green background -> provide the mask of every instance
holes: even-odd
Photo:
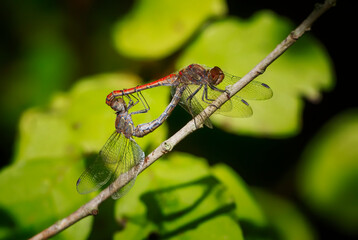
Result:
[[[312,1],[302,1],[284,5],[275,2],[259,1],[241,2],[218,0],[171,1],[167,0],[103,1],[29,1],[21,2],[5,0],[0,3],[0,70],[1,76],[0,103],[1,117],[0,224],[0,239],[24,239],[30,237],[79,208],[97,194],[80,195],[76,192],[75,183],[85,167],[98,152],[114,129],[115,114],[105,103],[105,96],[112,91],[136,86],[162,77],[193,63],[221,67],[224,71],[237,76],[245,75],[294,29],[312,9]],[[344,12],[355,7],[340,4],[316,22],[313,29],[276,61],[257,79],[269,85],[274,93],[273,98],[266,101],[249,101],[254,113],[252,117],[244,119],[213,116],[214,129],[203,128],[195,132],[178,144],[171,153],[160,159],[138,176],[135,186],[126,196],[116,201],[108,200],[100,206],[98,216],[85,218],[58,235],[54,239],[301,239],[350,238],[358,235],[358,113],[354,87],[342,57],[347,44],[342,44],[332,37],[340,34],[342,30],[333,26],[336,20],[350,15]],[[147,154],[191,119],[190,115],[178,106],[165,124],[149,135],[135,140]],[[142,92],[151,108],[149,113],[133,117],[135,124],[146,123],[158,117],[170,101],[170,88],[161,87]]]

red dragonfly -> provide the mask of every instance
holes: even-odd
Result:
[[[172,111],[179,102],[182,94],[185,89],[183,87],[177,89],[170,103],[162,114],[156,119],[148,123],[141,124],[135,127],[131,115],[148,112],[149,107],[144,98],[137,93],[139,98],[132,95],[126,95],[129,100],[128,106],[123,98],[114,99],[111,103],[111,107],[115,110],[117,115],[115,123],[116,130],[107,141],[99,153],[97,157],[81,175],[76,184],[77,191],[81,194],[86,194],[97,190],[120,177],[122,181],[127,181],[128,176],[124,173],[131,171],[137,171],[133,173],[136,176],[140,171],[144,162],[145,154],[132,137],[142,137],[153,131],[163,123],[168,117]],[[112,199],[118,199],[129,191],[134,184],[136,177],[135,177],[112,195]],[[145,109],[129,113],[130,109],[139,102],[140,99]],[[134,102],[131,97],[133,97],[138,101]]]
[[[117,90],[112,92],[107,96],[106,101],[107,105],[111,106],[114,99],[120,97],[147,89],[159,86],[171,86],[174,92],[177,87],[182,86],[185,88],[181,98],[180,105],[190,113],[194,117],[200,113],[205,108],[213,102],[221,93],[225,92],[226,87],[232,85],[237,82],[240,78],[223,72],[219,67],[208,68],[198,64],[191,64],[178,72],[169,75],[153,82],[132,88],[123,90]],[[225,116],[238,117],[250,117],[253,113],[251,107],[244,99],[261,100],[265,100],[271,98],[273,93],[270,87],[264,83],[253,81],[248,84],[237,94],[219,108],[217,112]],[[212,125],[209,119],[207,119],[204,124],[212,129]]]

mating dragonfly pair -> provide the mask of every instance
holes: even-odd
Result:
[[[225,73],[218,67],[208,68],[198,64],[192,64],[177,72],[150,83],[132,88],[123,90],[117,90],[110,93],[106,99],[106,104],[116,111],[115,131],[110,137],[102,148],[94,162],[83,172],[77,182],[77,191],[82,194],[90,193],[99,189],[109,182],[114,182],[119,176],[121,181],[128,181],[126,172],[136,169],[135,176],[139,173],[144,162],[145,155],[138,144],[134,141],[133,137],[142,137],[153,131],[163,123],[169,116],[175,107],[179,104],[185,109],[194,117],[201,113],[203,109],[212,103],[218,96],[224,92],[227,86],[232,85],[241,78]],[[226,116],[237,117],[248,117],[252,115],[252,109],[244,99],[261,100],[265,100],[271,98],[273,94],[271,88],[265,84],[257,81],[253,81],[248,84],[236,95],[219,108],[216,112]],[[170,103],[161,115],[153,121],[135,126],[132,120],[132,115],[137,114],[146,113],[149,109],[148,104],[141,93],[141,91],[159,86],[168,86],[172,87],[172,99]],[[135,181],[134,177],[127,184],[112,195],[112,198],[117,199],[129,191]],[[140,101],[145,108],[138,111],[130,112],[128,111]],[[213,127],[208,117],[204,121],[205,125],[211,128]],[[128,104],[123,100],[126,96]]]

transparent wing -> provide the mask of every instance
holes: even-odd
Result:
[[[217,110],[219,111],[215,112],[225,116],[236,117],[250,117],[253,113],[252,109],[248,103],[243,99],[259,100],[263,100],[270,99],[273,95],[271,88],[267,85],[263,83],[256,81],[252,81],[242,89],[241,89],[239,93],[233,97]],[[218,88],[216,90],[209,87],[207,87],[207,91],[204,90],[204,86],[200,88],[200,85],[188,85],[182,96],[182,101],[181,99],[180,105],[190,113],[194,117],[199,114],[202,110],[212,103],[226,88],[226,86],[231,85],[237,82],[241,78],[225,73],[225,78],[222,83],[214,87]],[[205,122],[205,125],[212,129],[212,124],[208,118]]]
[[[273,95],[272,89],[267,85],[263,83],[257,81],[253,81],[248,84],[242,89],[234,96],[222,106],[218,109],[217,113],[225,116],[234,117],[250,117],[253,113],[252,109],[248,103],[243,99],[259,100],[263,100],[270,99]],[[225,73],[225,77],[222,83],[215,87],[220,91],[214,89],[208,88],[207,97],[209,101],[216,99],[226,88],[226,86],[235,84],[241,78]],[[202,92],[198,92],[198,96],[202,96]],[[203,103],[203,107],[207,107],[207,103]]]
[[[216,112],[222,115],[232,117],[239,117],[243,118],[252,116],[253,112],[252,109],[248,103],[243,99],[235,95],[219,108]],[[218,96],[222,94],[222,92],[217,91],[210,89],[208,89],[208,98],[212,99],[216,99]],[[205,106],[208,105],[207,102]]]
[[[253,112],[251,107],[250,106],[244,99],[234,96],[234,97],[230,99],[232,106],[233,106],[231,110],[229,111],[224,111],[225,108],[221,108],[217,111],[222,115],[232,117],[239,117],[243,118],[252,116]],[[223,104],[226,105],[227,103]]]
[[[252,110],[250,106],[246,101],[235,95],[234,97],[229,100],[218,109],[215,113],[221,114],[221,115],[233,117],[249,117],[253,114]],[[205,108],[209,105],[223,93],[220,91],[214,90],[208,87],[206,95],[204,92],[204,86],[195,95],[191,102],[195,107],[191,107],[194,109],[199,109],[198,104],[201,108],[200,111]],[[195,85],[189,85],[187,89],[194,89],[199,87]],[[183,97],[185,97],[184,95],[183,93]]]
[[[223,93],[220,91],[214,90],[208,87],[205,95],[203,86],[190,100],[190,96],[192,96],[198,88],[198,85],[188,85],[182,96],[182,100],[180,104],[190,113],[193,117],[197,115],[205,108],[209,105]],[[248,117],[252,116],[253,112],[249,104],[243,99],[235,95],[234,97],[229,100],[218,109],[215,113],[231,117]],[[212,124],[209,119],[205,119],[205,125],[212,129]]]
[[[130,174],[136,176],[131,179],[128,183],[112,195],[112,199],[117,199],[125,195],[133,186],[135,182],[136,178],[142,167],[144,160],[145,155],[140,147],[133,139],[129,139],[125,138],[125,145],[123,149],[120,153],[119,159],[119,163],[115,172],[113,176],[113,181],[119,178],[119,181],[123,181],[128,182]]]
[[[273,95],[272,89],[267,85],[258,81],[251,81],[251,82],[238,92],[237,96],[244,99],[255,100],[265,100],[270,99]],[[235,84],[239,79],[240,81],[240,77],[225,73],[225,77],[221,84],[220,84],[216,87],[223,90],[225,90],[226,86]]]
[[[202,89],[194,95],[195,91],[201,86],[195,85],[188,85],[184,91],[181,97],[181,101],[179,103],[185,110],[191,114],[193,118],[203,111],[205,104],[200,100],[199,102],[197,96],[201,94],[202,94]],[[205,125],[210,128],[214,128],[211,122],[208,117],[204,122]],[[175,92],[175,89],[172,89],[172,93]],[[199,115],[203,118],[205,116]]]
[[[123,148],[124,140],[126,139],[123,134],[121,134],[114,132],[107,141],[103,147],[94,161],[89,166],[81,175],[78,180],[76,184],[77,191],[81,194],[86,194],[97,190],[107,183],[112,177],[116,170],[117,166],[120,156],[120,152]]]

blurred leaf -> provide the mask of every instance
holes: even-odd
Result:
[[[135,190],[131,192],[125,197],[116,202],[116,215],[119,222],[128,221],[122,231],[117,233],[116,237],[120,236],[129,239],[138,239],[138,234],[130,233],[133,229],[138,229],[139,226],[146,226],[143,231],[154,234],[158,234],[162,237],[173,239],[197,239],[200,234],[206,239],[213,239],[221,235],[218,239],[242,239],[242,234],[240,228],[232,214],[236,207],[230,194],[218,180],[210,174],[210,169],[205,160],[187,154],[179,153],[172,153],[167,160],[163,159],[156,162],[154,166],[146,170],[138,177]],[[225,227],[218,227],[225,223]],[[130,221],[129,228],[126,227]]]
[[[215,16],[221,16],[227,11],[225,1],[221,0],[187,0],[179,1],[157,0],[137,0],[134,5],[132,11],[117,23],[114,29],[114,37],[115,45],[121,54],[134,58],[143,58],[156,59],[166,57],[179,49],[208,18]]]
[[[17,144],[17,153],[15,157],[15,161],[22,161],[35,160],[39,158],[57,158],[65,156],[74,156],[79,148],[74,147],[76,143],[71,143],[71,128],[63,121],[59,115],[51,112],[47,113],[38,109],[34,108],[26,111],[21,117],[19,129],[19,138]]]
[[[151,234],[152,229],[151,226],[140,224],[130,221],[126,222],[125,225],[126,230],[122,231],[116,232],[113,238],[115,240],[120,240],[124,239],[129,240],[134,239],[132,240],[141,239],[146,239],[147,236]]]
[[[234,219],[228,216],[221,215],[204,222],[204,223],[200,225],[196,228],[176,237],[170,238],[172,240],[176,239],[177,240],[192,239],[221,240],[232,239],[239,240],[244,239],[240,227]]]
[[[190,182],[208,175],[209,173],[208,166],[204,159],[195,158],[188,154],[178,153],[174,153],[170,154],[169,161],[164,158],[159,160],[151,167],[147,169],[137,177],[136,185],[134,186],[135,190],[128,193],[125,198],[119,199],[116,203],[116,216],[131,215],[132,217],[137,214],[145,214],[145,206],[140,199],[140,196],[149,191],[153,191],[157,189],[171,187],[169,186],[181,184],[184,178],[186,182]]]
[[[270,223],[273,230],[277,235],[274,239],[291,240],[311,240],[316,239],[316,235],[309,223],[307,221],[305,217],[293,204],[288,201],[277,196],[271,194],[262,190],[256,189],[254,192],[254,194],[264,211]]]
[[[78,208],[84,201],[83,197],[78,194],[75,189],[75,182],[79,173],[78,168],[73,165],[74,162],[67,159],[62,159],[55,158],[51,159],[37,159],[30,162],[19,162],[4,169],[0,172],[0,187],[1,191],[0,200],[0,208],[4,210],[9,217],[7,221],[11,221],[13,225],[9,230],[7,238],[20,239],[28,238],[47,227],[52,223],[66,216]],[[89,233],[92,218],[87,218],[57,236],[57,239],[85,239]]]
[[[222,116],[215,116],[215,123],[227,131],[252,135],[264,135],[283,136],[295,134],[300,130],[300,117],[303,106],[302,95],[314,101],[320,99],[320,91],[332,88],[333,78],[330,61],[328,55],[322,46],[310,36],[304,36],[291,48],[266,70],[264,75],[256,80],[266,82],[273,90],[274,94],[273,98],[267,101],[249,101],[255,116],[245,119],[226,118]],[[192,63],[198,63],[210,66],[218,66],[227,72],[239,76],[246,74],[275,48],[290,32],[294,28],[286,20],[268,11],[262,11],[257,13],[248,20],[233,18],[214,23],[207,27],[183,53],[177,64],[178,69]]]
[[[314,211],[346,231],[358,234],[358,224],[358,147],[358,110],[352,110],[343,113],[330,120],[320,131],[307,147],[302,157],[302,162],[298,172],[298,182],[300,191],[303,199]]]
[[[214,175],[223,183],[234,198],[237,206],[235,211],[238,218],[240,222],[243,221],[250,222],[250,224],[258,227],[262,227],[268,224],[263,213],[260,207],[254,198],[251,194],[246,184],[240,177],[237,173],[228,166],[224,164],[216,164],[212,169]]]

